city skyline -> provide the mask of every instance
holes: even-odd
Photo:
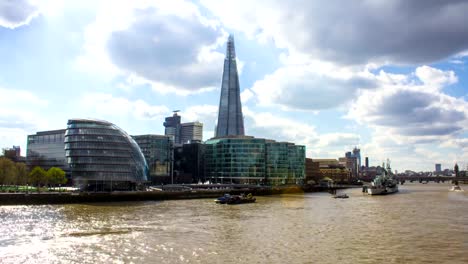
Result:
[[[468,163],[468,93],[466,67],[468,55],[467,3],[438,2],[405,4],[401,1],[366,4],[309,1],[289,4],[280,2],[239,4],[220,1],[201,1],[197,3],[181,1],[141,3],[100,1],[60,2],[15,1],[11,6],[0,6],[0,56],[4,58],[0,68],[0,148],[20,145],[25,156],[27,135],[40,131],[65,128],[68,119],[77,117],[109,120],[131,134],[164,134],[163,120],[174,109],[180,109],[185,122],[203,122],[205,140],[213,135],[217,115],[226,42],[229,32],[235,36],[241,93],[246,135],[304,144],[309,158],[338,158],[356,146],[360,148],[362,157],[370,157],[370,165],[378,165],[389,157],[395,170],[433,170],[436,162],[447,168]],[[323,7],[342,20],[336,20],[320,14]]]

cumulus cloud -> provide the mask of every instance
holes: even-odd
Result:
[[[431,89],[431,87],[439,87],[456,81],[456,76],[451,72],[444,72],[434,68],[424,66],[416,69],[416,76],[420,77],[421,85],[393,85],[381,86],[379,89],[363,91],[357,99],[348,114],[348,118],[353,119],[362,124],[366,124],[373,127],[385,128],[387,133],[397,135],[405,136],[414,143],[426,143],[432,141],[439,141],[442,136],[452,136],[463,130],[468,120],[468,103],[462,99],[455,98],[447,95],[437,90]]]
[[[417,68],[416,69],[415,74],[424,84],[434,86],[438,88],[455,83],[459,80],[453,71],[444,71],[424,65]]]
[[[261,104],[266,105],[279,105],[288,109],[311,110],[319,110],[332,108],[340,106],[354,98],[358,89],[367,89],[376,86],[376,77],[369,73],[349,73],[341,75],[332,69],[330,72],[317,72],[315,67],[308,65],[303,65],[299,66],[286,66],[279,69],[255,83],[252,88]]]
[[[12,29],[19,27],[23,25],[27,25],[34,17],[38,15],[39,11],[37,6],[33,5],[30,1],[26,0],[5,0],[0,2],[0,26]]]
[[[226,35],[215,22],[209,20],[201,15],[196,5],[185,1],[157,1],[144,3],[118,2],[117,7],[107,8],[98,13],[96,21],[87,27],[86,34],[85,53],[78,58],[78,66],[83,69],[92,70],[99,65],[98,71],[103,71],[113,78],[118,74],[135,77],[139,84],[149,84],[154,89],[160,92],[173,92],[181,94],[186,94],[214,89],[218,83],[224,57],[222,53],[214,51],[225,42]],[[120,21],[114,24],[115,17],[119,17]]]
[[[48,127],[48,120],[43,117],[38,111],[43,109],[48,106],[48,102],[29,91],[8,89],[0,87],[0,147],[10,147],[13,145],[20,145],[23,149],[23,155],[25,154],[26,140],[28,134],[32,134],[41,129]]]
[[[400,0],[378,1],[318,1],[301,0],[293,1],[235,1],[202,0],[201,3],[214,13],[225,25],[261,39],[273,39],[278,46],[287,48],[292,52],[297,52],[317,58],[342,64],[365,64],[369,62],[407,64],[417,64],[438,61],[468,49],[468,15],[468,2],[460,0],[442,1],[412,1]]]
[[[170,112],[169,108],[163,105],[151,105],[140,99],[132,101],[122,97],[115,97],[111,94],[99,93],[85,94],[80,100],[80,106],[94,114],[98,114],[100,118],[110,116],[130,116],[142,120],[150,120],[157,119],[169,114]]]

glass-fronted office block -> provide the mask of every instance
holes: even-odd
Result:
[[[289,166],[289,170],[288,183],[291,183],[300,184],[304,183],[305,175],[305,146],[299,145],[289,144],[288,148]]]
[[[171,164],[171,160],[173,156],[173,137],[164,135],[137,135],[132,137],[138,144],[145,158],[149,168],[149,179],[152,184],[170,183]]]
[[[265,139],[258,139],[251,137],[234,137],[230,138],[217,138],[209,140],[205,143],[205,171],[207,179],[212,182],[233,183],[260,183],[264,181],[265,175]]]
[[[35,135],[28,135],[27,142],[27,158],[26,160],[28,167],[33,168],[31,167],[39,166],[46,170],[52,167],[58,167],[64,170],[69,177],[69,167],[66,159],[64,147],[64,143],[65,129],[61,130],[57,130],[37,132]]]
[[[231,183],[239,183],[262,184],[274,185],[289,184],[299,184],[303,182],[305,175],[305,147],[286,142],[278,142],[271,140],[242,136],[237,137],[215,138],[207,141],[205,148],[205,172],[207,179],[212,182]]]
[[[144,157],[137,143],[124,131],[111,123],[105,121],[82,119],[70,119],[67,128],[65,135],[65,152],[70,169],[74,184],[85,190],[105,191],[120,190],[130,190],[135,189],[140,185],[147,181],[148,167]]]

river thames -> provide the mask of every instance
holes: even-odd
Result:
[[[450,263],[468,263],[468,185],[463,185],[465,192],[448,192],[450,184],[424,184],[414,183],[400,186],[400,193],[386,196],[367,196],[362,194],[360,189],[350,189],[341,191],[349,195],[350,199],[334,199],[327,193],[292,194],[261,197],[257,197],[257,203],[237,205],[217,205],[210,199],[94,204],[34,206],[0,206],[0,263],[226,263]]]

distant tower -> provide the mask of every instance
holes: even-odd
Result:
[[[234,39],[231,34],[228,39],[224,64],[220,99],[217,124],[216,128],[215,137],[219,137],[231,135],[244,135],[244,127],[242,109],[240,97],[240,89],[238,75],[234,43]]]
[[[441,164],[435,164],[435,171],[436,173],[440,173],[442,171],[441,168]]]
[[[356,146],[353,150],[353,156],[356,157],[357,161],[358,168],[362,167],[361,166],[361,161],[360,148],[359,150]]]
[[[365,157],[365,167],[368,168],[369,168],[369,158],[367,157]]]
[[[175,144],[179,144],[180,142],[180,137],[181,117],[177,114],[180,110],[175,110],[173,116],[171,117],[167,117],[165,118],[165,122],[163,124],[165,128],[165,135],[172,136]]]

